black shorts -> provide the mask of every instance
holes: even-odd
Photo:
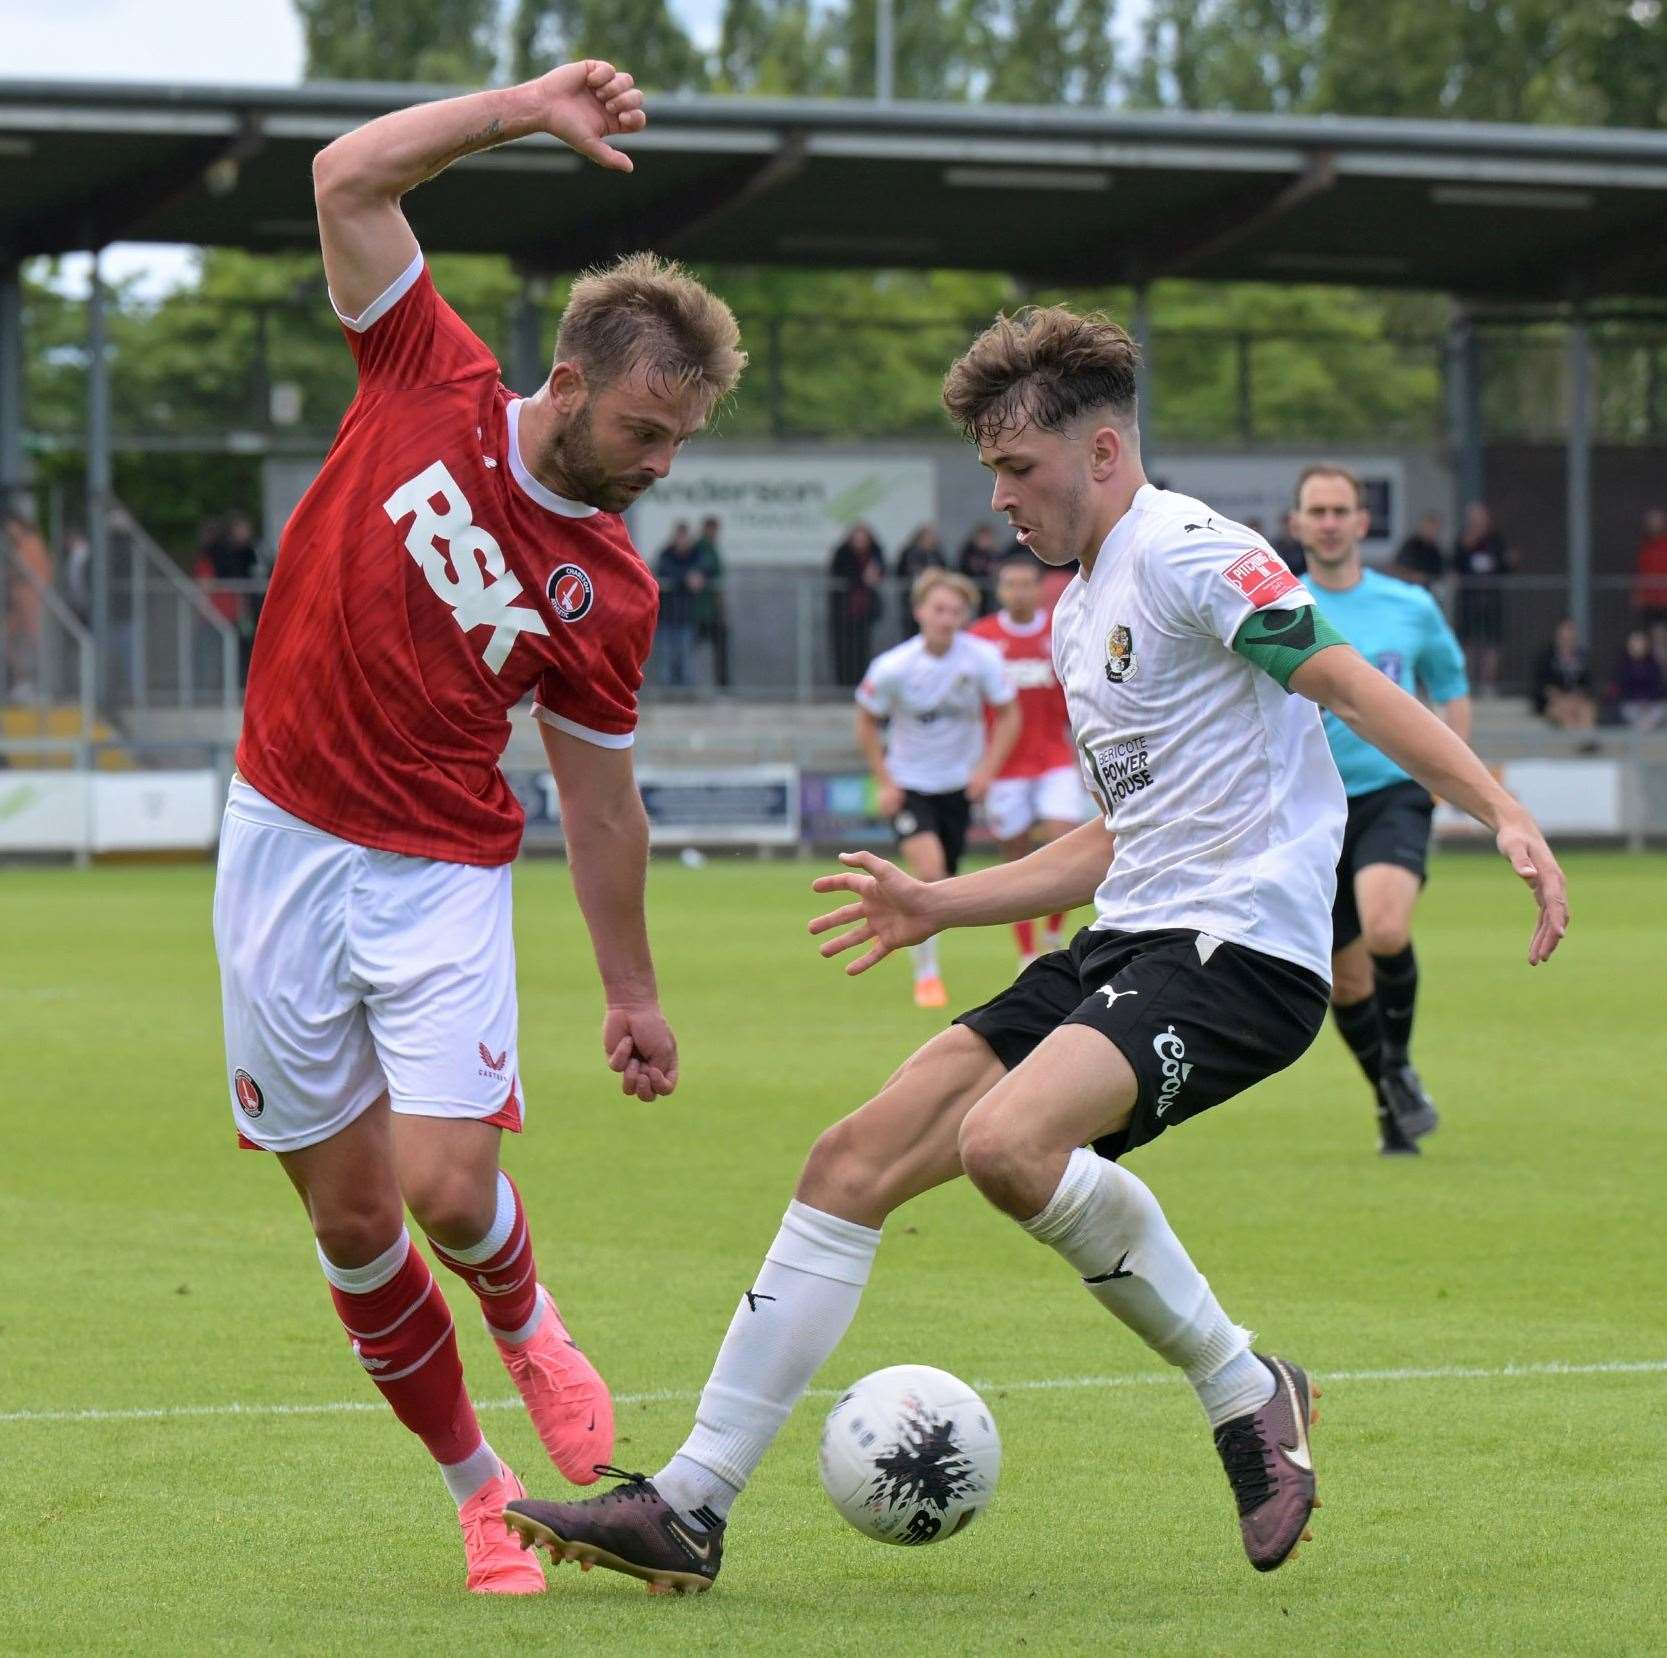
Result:
[[[1360,937],[1361,929],[1354,887],[1355,874],[1368,865],[1387,864],[1406,869],[1425,880],[1434,801],[1424,786],[1409,780],[1349,798],[1345,833],[1337,873],[1337,889],[1333,909],[1333,950],[1339,951]]]
[[[1113,1159],[1287,1067],[1305,1052],[1324,1022],[1330,995],[1321,977],[1293,963],[1187,929],[1134,933],[1084,928],[1065,949],[1041,956],[1003,993],[955,1020],[982,1036],[1009,1071],[1017,1067],[1048,1034],[1064,1025],[1088,1025],[1110,1039],[1127,1058],[1138,1079],[1138,1100],[1127,1127],[1093,1143],[1096,1152]]]
[[[948,875],[954,875],[965,847],[970,818],[970,803],[964,791],[959,790],[942,793],[925,793],[907,790],[901,807],[891,820],[891,826],[900,842],[920,833],[934,833],[942,845]]]

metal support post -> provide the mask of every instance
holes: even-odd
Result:
[[[1479,340],[1472,320],[1462,306],[1454,307],[1448,330],[1446,348],[1446,381],[1450,453],[1452,458],[1454,491],[1452,525],[1455,539],[1462,525],[1465,507],[1484,497],[1484,443],[1480,388]]]
[[[1567,547],[1568,551],[1569,611],[1582,643],[1590,646],[1592,614],[1592,533],[1591,470],[1592,370],[1587,316],[1584,305],[1578,302],[1573,307],[1567,344],[1568,358],[1569,414],[1566,444]]]
[[[1143,451],[1149,451],[1154,433],[1154,372],[1147,284],[1138,282],[1135,287],[1130,331],[1139,351],[1136,378],[1139,430]]]
[[[877,101],[884,103],[893,101],[895,91],[894,0],[876,0],[876,33],[875,94]]]
[[[10,505],[11,492],[21,489],[27,481],[24,442],[24,393],[21,278],[19,266],[0,257],[0,504]]]
[[[511,306],[509,352],[511,381],[515,389],[526,397],[536,393],[549,373],[549,366],[544,360],[541,338],[542,313],[548,285],[544,277],[521,269],[518,289]]]
[[[90,554],[96,694],[100,703],[107,706],[112,692],[111,677],[113,658],[112,574],[110,566],[109,516],[112,496],[111,411],[105,298],[100,251],[93,251],[87,306],[88,377],[87,382],[87,433],[85,467],[87,530]]]

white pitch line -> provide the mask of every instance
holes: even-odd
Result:
[[[97,1423],[225,1417],[287,1417],[383,1411],[386,1407],[380,1399],[310,1403],[220,1404],[0,1412],[0,1424]],[[1667,1373],[1667,1360],[1583,1362],[1547,1361],[1488,1367],[1459,1366],[1321,1371],[1315,1378],[1321,1382],[1396,1383],[1428,1381],[1480,1381],[1548,1377],[1577,1377]],[[1080,1390],[1110,1390],[1176,1384],[1178,1379],[1169,1371],[1114,1375],[1010,1380],[975,1380],[975,1388],[994,1394]],[[695,1390],[654,1390],[614,1396],[616,1406],[696,1401],[700,1395]],[[522,1408],[519,1398],[476,1401],[477,1411],[504,1411]],[[809,1397],[835,1398],[841,1389],[819,1388],[809,1390]]]

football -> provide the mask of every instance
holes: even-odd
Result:
[[[1000,1440],[989,1408],[969,1385],[943,1370],[921,1365],[897,1365],[867,1375],[841,1395],[826,1418],[820,1444],[820,1472],[825,1491],[844,1519],[866,1536],[889,1544],[918,1545],[946,1539],[965,1528],[988,1506],[997,1483],[1001,1459]]]

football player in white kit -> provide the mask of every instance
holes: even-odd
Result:
[[[1018,738],[1022,724],[1019,704],[999,650],[965,630],[976,612],[979,591],[967,577],[934,567],[919,575],[910,594],[918,632],[871,662],[857,690],[857,738],[875,780],[881,813],[890,820],[906,869],[922,882],[956,875],[965,845],[972,804],[984,798]],[[912,949],[915,1005],[925,1009],[948,1005],[933,938]],[[986,737],[985,708],[996,710]]]
[[[963,1174],[1036,1240],[1060,1254],[1097,1302],[1185,1375],[1197,1394],[1231,1486],[1244,1550],[1258,1571],[1280,1566],[1304,1537],[1317,1497],[1309,1432],[1317,1390],[1298,1364],[1253,1352],[1170,1227],[1153,1193],[1117,1159],[1290,1064],[1309,1046],[1326,1016],[1334,878],[1344,824],[1344,795],[1321,728],[1320,703],[1431,789],[1482,821],[1539,906],[1527,961],[1546,961],[1568,925],[1564,878],[1537,826],[1449,728],[1333,633],[1297,579],[1257,533],[1145,481],[1137,436],[1134,345],[1120,326],[1054,306],[997,320],[949,372],[944,402],[996,477],[993,502],[1044,562],[1082,565],[1055,612],[1055,656],[1084,770],[1105,814],[1019,860],[929,884],[866,851],[843,855],[848,869],[814,884],[847,900],[810,924],[827,957],[855,948],[850,974],[950,927],[992,925],[1093,902],[1097,915],[1066,950],[1040,958],[1005,992],[926,1043],[863,1107],[825,1131],[813,1147],[778,1235],[739,1303],[685,1444],[664,1468],[581,1504],[510,1503],[507,1519],[556,1551],[677,1588],[707,1588],[717,1573],[730,1505],[854,1315],[888,1216],[912,1197]],[[1275,1155],[1256,1247],[1286,1254],[1302,1247],[1301,1214]]]

